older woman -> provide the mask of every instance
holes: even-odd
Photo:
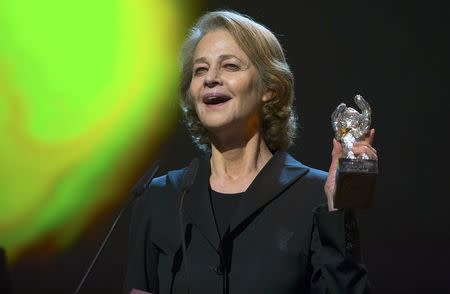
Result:
[[[292,105],[294,99],[293,76],[285,59],[281,45],[270,30],[246,16],[232,11],[215,11],[207,13],[200,18],[186,39],[181,54],[181,102],[187,126],[196,145],[205,153],[190,191],[181,203],[182,183],[186,169],[173,171],[153,181],[150,190],[136,203],[130,228],[130,254],[123,293],[129,293],[132,288],[157,293],[366,293],[368,289],[367,273],[360,259],[356,223],[351,211],[337,210],[333,207],[334,180],[337,162],[342,152],[341,144],[334,140],[331,165],[328,173],[300,164],[285,151],[293,142],[296,119]],[[353,151],[357,155],[363,152],[376,159],[376,152],[371,146],[374,134],[372,129],[366,140],[356,144]]]

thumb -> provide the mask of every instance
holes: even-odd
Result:
[[[331,154],[331,161],[326,182],[325,183],[324,189],[327,196],[329,208],[333,206],[332,201],[333,203],[333,197],[335,190],[335,177],[336,175],[339,158],[341,157],[342,151],[342,147],[340,143],[334,138],[333,139],[333,148]]]
[[[333,148],[331,154],[331,161],[329,169],[329,173],[333,176],[335,174],[338,162],[340,157],[341,157],[342,151],[342,147],[340,143],[334,138],[333,141]]]
[[[331,155],[332,155],[332,161],[337,161],[342,155],[342,146],[340,142],[338,142],[334,137],[333,140],[333,147]]]

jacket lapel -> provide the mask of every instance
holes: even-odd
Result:
[[[236,230],[241,224],[288,188],[296,181],[308,172],[309,168],[301,164],[284,151],[278,151],[260,172],[248,189],[244,198],[242,198],[236,211],[231,217],[230,226],[230,232]],[[220,238],[216,226],[210,199],[209,190],[210,165],[209,156],[205,156],[199,160],[199,168],[192,187],[189,193],[185,197],[183,207],[183,213],[186,223],[192,222],[217,251],[220,243]]]
[[[220,239],[215,222],[210,199],[209,185],[210,169],[210,165],[209,156],[204,156],[199,161],[199,166],[198,171],[190,191],[185,197],[183,207],[183,212],[187,222],[192,222],[193,225],[197,226],[202,234],[210,243],[215,249],[219,248]]]
[[[245,196],[242,198],[236,211],[231,218],[230,227],[230,231],[232,232],[237,229],[240,225],[284,191],[291,185],[309,171],[309,168],[301,164],[293,158],[286,152],[282,151],[278,151],[260,172],[249,187]]]

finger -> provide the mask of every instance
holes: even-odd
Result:
[[[370,146],[365,145],[361,145],[359,146],[354,146],[352,150],[355,155],[356,156],[360,155],[363,153],[367,154],[371,159],[378,159],[376,151]]]
[[[342,148],[343,150],[341,143],[339,142],[334,138],[333,139],[333,145],[332,154],[332,159],[335,160],[341,157],[342,155]]]
[[[377,154],[377,150],[370,145],[369,144],[368,142],[362,141],[357,141],[359,142],[355,142],[353,146],[355,148],[359,148],[364,146],[370,149],[376,154]]]
[[[371,146],[372,144],[374,139],[375,133],[375,129],[370,129],[369,133],[364,140],[364,142],[366,142],[370,144]]]
[[[340,143],[335,139],[333,139],[333,148],[331,154],[331,161],[329,169],[329,173],[335,173],[335,171],[337,168],[338,162],[340,157],[341,159],[342,155],[342,147]]]

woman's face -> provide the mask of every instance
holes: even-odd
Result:
[[[194,53],[193,70],[190,91],[198,117],[204,126],[211,132],[218,134],[222,131],[239,131],[246,130],[259,125],[260,114],[263,102],[271,99],[271,92],[262,93],[260,78],[256,68],[228,31],[220,29],[207,33],[199,42]]]

